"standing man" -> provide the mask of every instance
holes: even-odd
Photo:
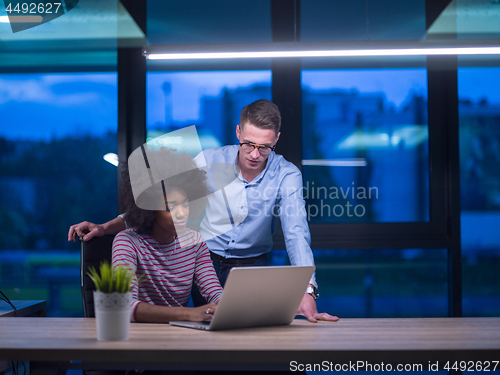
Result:
[[[286,246],[291,265],[315,265],[310,245],[310,234],[306,218],[305,203],[302,196],[302,175],[298,168],[273,152],[280,135],[281,118],[279,110],[274,103],[261,99],[243,108],[236,130],[239,145],[208,149],[199,154],[196,159],[198,165],[208,167],[208,177],[213,193],[209,198],[206,215],[201,224],[200,232],[207,243],[216,272],[223,286],[231,268],[268,265],[268,254],[272,248],[272,238],[280,218]],[[120,216],[109,222],[101,225],[85,222],[71,226],[68,235],[68,241],[76,240],[76,235],[81,236],[86,241],[93,237],[125,230],[125,220]],[[299,307],[297,314],[305,316],[311,323],[321,320],[338,321],[337,317],[317,312],[316,301],[318,297],[317,286],[314,274]],[[193,300],[195,304],[203,304],[193,292]],[[228,185],[221,183],[221,179],[232,182]],[[216,166],[225,166],[222,172]],[[218,190],[217,185],[223,186]]]

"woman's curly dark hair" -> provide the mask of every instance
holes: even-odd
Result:
[[[189,200],[204,199],[206,203],[206,198],[211,192],[207,185],[206,172],[198,168],[194,162],[192,157],[185,153],[179,153],[174,150],[163,148],[157,152],[161,152],[161,157],[164,157],[165,163],[162,167],[162,172],[174,177],[169,178],[164,181],[167,191],[173,188],[178,188],[184,190]],[[130,178],[128,163],[122,163],[121,166],[122,183],[119,190],[119,201],[122,212],[126,214],[125,219],[127,223],[128,227],[136,229],[138,233],[148,233],[151,229],[157,211],[147,210],[138,207],[135,201]],[[193,216],[192,209],[189,216]],[[198,210],[194,214],[201,214]]]

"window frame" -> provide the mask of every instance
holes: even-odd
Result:
[[[461,316],[461,258],[459,157],[458,126],[457,61],[457,56],[427,57],[429,140],[429,184],[430,222],[380,223],[313,223],[309,224],[313,249],[391,249],[421,248],[425,249],[446,248],[448,253],[449,316]],[[302,108],[301,59],[275,59],[271,60],[272,84],[271,90],[273,100],[282,110],[282,121],[287,129],[281,135],[276,151],[301,169],[302,153],[302,138],[295,135],[302,134]],[[273,42],[287,42],[300,40],[300,1],[271,0],[271,10]],[[186,65],[182,62],[164,63],[146,68],[143,63],[136,60],[145,81],[146,71],[209,70],[243,70],[267,67],[270,61],[209,62]],[[142,130],[137,132],[137,126],[124,131],[130,142],[119,142],[119,156],[132,152],[131,144],[137,145],[145,142],[145,113],[141,123]],[[426,0],[426,28],[430,26],[448,4],[449,0]],[[285,248],[283,235],[280,227],[274,237],[274,249]],[[119,54],[118,69],[120,81],[121,64],[126,64]],[[131,82],[127,90],[135,91],[135,83]],[[119,96],[127,95],[119,86]],[[128,149],[120,153],[120,147]],[[142,83],[137,87],[142,91]]]

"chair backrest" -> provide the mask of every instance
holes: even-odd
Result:
[[[101,237],[96,237],[86,242],[81,240],[80,280],[81,278],[81,290],[84,313],[84,317],[95,317],[94,310],[93,292],[95,289],[95,285],[87,273],[90,267],[94,266],[97,270],[102,260],[108,260],[111,264],[112,252],[112,245],[115,235],[106,235]]]

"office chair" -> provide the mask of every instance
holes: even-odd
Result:
[[[94,309],[93,292],[95,289],[95,285],[88,275],[89,267],[94,267],[98,270],[101,261],[106,260],[111,263],[112,253],[112,245],[115,234],[99,237],[95,237],[88,241],[81,241],[80,277],[81,281],[81,290],[84,313],[84,317],[95,317]]]

